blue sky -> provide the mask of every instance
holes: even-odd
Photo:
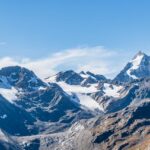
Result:
[[[139,50],[143,50],[144,52],[149,53],[150,45],[150,5],[150,0],[77,0],[29,0],[1,0],[0,3],[0,58],[7,57],[11,58],[33,59],[35,60],[51,58],[56,53],[60,52],[65,54],[69,49],[74,50],[79,48],[87,51],[90,53],[94,53],[98,46],[103,46],[107,52],[119,53],[122,54],[123,60],[118,58],[118,60],[123,64]],[[74,64],[67,67],[67,63],[63,66],[57,66],[58,70],[71,68]],[[115,59],[114,55],[108,59]],[[99,60],[97,57],[97,64]],[[92,64],[92,57],[91,62]]]

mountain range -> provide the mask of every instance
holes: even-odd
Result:
[[[63,71],[44,79],[40,79],[34,72],[19,66],[10,66],[0,69],[0,149],[21,150],[93,150],[106,150],[139,149],[146,150],[150,145],[150,114],[150,56],[147,55],[140,51],[133,58],[114,79],[109,79],[102,75],[93,73],[89,71],[86,72],[82,71],[78,73],[72,70]]]

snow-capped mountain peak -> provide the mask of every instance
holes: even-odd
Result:
[[[88,79],[86,78],[91,78],[95,80],[102,81],[103,80],[107,80],[105,77],[105,76],[99,74],[95,74],[89,71],[86,72],[82,71],[81,70],[80,74],[82,77]]]
[[[116,81],[125,82],[129,82],[133,80],[142,78],[147,77],[149,77],[150,75],[150,56],[149,56],[144,53],[140,51],[133,57],[133,58],[124,68],[116,77],[114,80]]]
[[[47,81],[52,82],[64,82],[70,85],[79,85],[86,86],[90,84],[94,84],[99,82],[100,81],[106,81],[107,79],[102,75],[92,73],[88,71],[86,72],[82,71],[79,73],[76,72],[72,70],[68,70],[66,71],[57,73],[56,75],[48,77],[49,78],[46,78]]]
[[[136,54],[130,62],[132,64],[130,68],[127,70],[127,74],[134,79],[138,79],[138,77],[132,74],[131,75],[132,70],[135,70],[139,68],[143,58],[145,55],[145,54],[140,51],[137,53],[137,56]]]
[[[29,90],[29,91],[41,88],[44,88],[45,87],[45,83],[34,74],[34,72],[27,69],[23,67],[17,66],[11,66],[7,67],[0,69],[0,80],[2,83],[0,85],[2,84],[6,86],[7,88],[9,85],[9,88],[14,87],[18,89]]]
[[[132,60],[136,59],[141,56],[145,56],[146,54],[144,52],[140,51],[132,58]]]
[[[6,67],[0,70],[0,150],[1,146],[10,147],[15,147],[12,149],[35,149],[35,144],[40,146],[40,149],[55,149],[55,146],[58,146],[58,149],[71,149],[80,142],[82,137],[84,139],[82,143],[85,141],[93,142],[98,144],[108,142],[105,138],[108,135],[107,139],[110,140],[118,137],[118,139],[129,139],[128,130],[134,135],[136,132],[145,137],[146,136],[142,134],[146,131],[150,132],[144,127],[150,124],[149,108],[150,88],[150,62],[150,57],[139,51],[116,78],[117,81],[128,82],[126,83],[114,82],[107,79],[102,75],[95,74],[91,72],[83,72],[78,73],[72,70],[64,71],[48,78],[43,81],[39,78],[30,70],[18,66],[12,67]],[[145,105],[138,105],[144,100]],[[72,140],[76,137],[80,137],[76,140]],[[92,129],[96,127],[98,127],[95,131]],[[140,118],[142,122],[138,122]],[[105,142],[101,142],[103,138]],[[108,141],[112,143],[114,146],[114,142]]]

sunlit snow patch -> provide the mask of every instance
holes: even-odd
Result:
[[[16,96],[18,92],[14,87],[13,87],[9,89],[1,88],[0,89],[0,94],[6,99],[10,102],[13,103],[15,99],[16,101],[17,97],[18,96]]]
[[[104,92],[106,96],[119,97],[120,97],[120,93],[118,92],[124,87],[121,86],[113,85],[106,83],[104,83]]]
[[[93,93],[98,91],[97,88],[98,85],[97,84],[93,84],[88,87],[84,87],[80,85],[70,85],[64,82],[57,82],[57,83],[65,92],[70,93],[74,92],[75,93]]]
[[[143,57],[145,56],[141,54],[142,55],[137,55],[137,57],[131,61],[132,65],[132,67],[127,70],[127,74],[134,79],[138,79],[136,76],[131,74],[131,71],[134,70],[138,69]]]
[[[81,94],[77,93],[76,96],[78,97],[79,101],[79,103],[85,107],[87,107],[89,109],[95,111],[93,110],[97,110],[104,111],[102,107],[100,107],[100,105],[93,99],[89,96],[85,94]]]

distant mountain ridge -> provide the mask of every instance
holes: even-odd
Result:
[[[58,73],[43,80],[36,76],[36,74],[26,68],[18,66],[11,66],[0,69],[0,148],[6,149],[9,148],[13,150],[19,149],[26,150],[30,149],[39,150],[53,149],[70,150],[97,150],[97,148],[112,150],[129,148],[133,146],[130,137],[133,138],[135,134],[139,136],[139,139],[134,139],[135,145],[139,144],[139,140],[142,141],[142,137],[137,133],[141,133],[148,138],[150,131],[148,131],[150,125],[149,118],[150,84],[150,57],[142,52],[138,52],[119,74],[112,80],[108,79],[104,75],[95,74],[89,71],[86,72],[82,71],[78,73],[72,70],[63,71]],[[127,146],[126,144],[129,138],[129,143]],[[117,143],[120,139],[123,142]]]
[[[37,134],[41,130],[45,130],[40,127],[42,122],[48,122],[54,124],[59,122],[61,128],[67,126],[76,120],[83,118],[88,118],[92,117],[92,113],[85,111],[78,105],[71,101],[69,96],[56,84],[48,84],[44,82],[40,79],[31,71],[27,69],[17,66],[12,67],[7,67],[0,70],[0,108],[1,106],[0,115],[0,128],[4,129],[9,133],[15,135],[24,135]],[[9,122],[14,119],[12,118],[17,116],[17,121],[18,122],[14,121],[10,124]],[[58,130],[59,126],[54,129],[48,131]],[[18,123],[18,128],[17,126]]]

